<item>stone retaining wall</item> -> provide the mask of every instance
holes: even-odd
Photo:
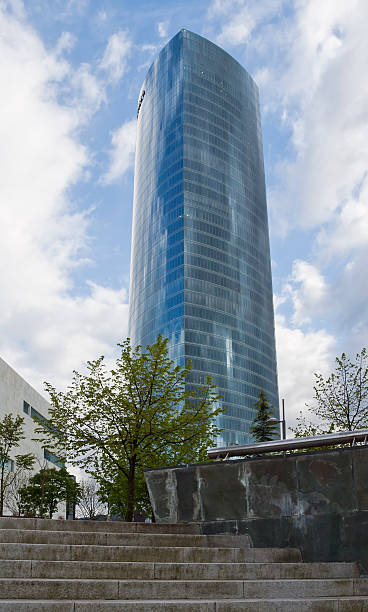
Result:
[[[364,574],[368,574],[368,447],[361,446],[246,459],[149,470],[144,472],[156,519],[158,523],[195,522],[200,524],[202,533],[209,534],[231,533],[248,534],[254,547],[300,547],[304,561],[358,561]]]

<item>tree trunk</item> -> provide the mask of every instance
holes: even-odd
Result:
[[[4,504],[4,462],[2,462],[1,476],[0,489],[0,516],[4,515],[3,514]]]
[[[133,520],[134,507],[135,497],[135,461],[131,461],[128,480],[128,489],[127,508],[125,520],[128,522],[132,522]]]

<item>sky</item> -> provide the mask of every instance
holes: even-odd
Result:
[[[124,0],[0,0],[0,82],[1,86],[0,139],[0,355],[42,394],[45,379],[63,390],[71,380],[72,370],[103,354],[110,363],[116,354],[116,344],[127,336],[131,223],[133,191],[136,105],[141,82],[158,51],[183,27],[202,35],[224,48],[248,70],[260,88],[261,108],[272,261],[280,397],[284,397],[288,424],[293,424],[298,413],[313,402],[314,371],[326,375],[334,369],[334,359],[344,351],[352,356],[368,343],[368,132],[368,81],[366,77],[368,58],[368,3],[364,0],[140,0],[136,2]]]

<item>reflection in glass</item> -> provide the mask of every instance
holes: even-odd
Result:
[[[189,384],[202,384],[209,374],[218,386],[226,412],[219,419],[219,425],[225,429],[217,444],[248,443],[249,426],[256,414],[255,405],[261,387],[278,412],[278,396],[268,228],[258,92],[257,86],[243,68],[223,50],[198,35],[182,29],[162,50],[148,71],[139,96],[138,127],[136,156],[130,294],[130,335],[134,344],[146,345],[154,342],[159,332],[170,339],[170,356],[182,365],[190,358],[193,368]]]

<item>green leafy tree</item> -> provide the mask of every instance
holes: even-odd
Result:
[[[278,432],[278,425],[270,421],[274,416],[273,411],[273,407],[270,408],[266,395],[262,389],[259,394],[259,398],[256,404],[257,410],[257,416],[253,421],[250,428],[250,432],[253,436],[256,442],[263,442],[273,440]]]
[[[201,387],[191,388],[186,384],[191,365],[184,368],[177,366],[168,357],[168,340],[159,336],[155,344],[132,349],[129,339],[118,345],[122,351],[110,373],[104,363],[104,357],[87,362],[88,374],[84,375],[74,371],[72,382],[65,393],[57,392],[51,384],[45,383],[51,400],[50,419],[47,427],[39,425],[44,434],[43,442],[48,447],[52,446],[59,457],[67,457],[72,464],[81,466],[99,482],[110,482],[111,475],[119,475],[127,483],[124,495],[126,506],[125,520],[131,521],[137,498],[137,481],[142,478],[144,468],[205,459],[207,450],[220,430],[215,426],[214,418],[223,410],[218,407],[218,396],[210,379]]]
[[[316,424],[309,420],[301,413],[297,421],[297,426],[291,429],[296,437],[303,437],[328,433],[335,431],[352,431],[358,429],[368,428],[368,353],[364,347],[356,356],[355,361],[350,360],[344,352],[340,357],[336,357],[336,364],[335,371],[326,379],[319,373],[314,374],[315,378],[314,395],[315,404],[308,407],[309,412],[317,417],[320,423]]]
[[[308,420],[302,411],[296,419],[296,426],[290,428],[296,438],[301,437],[311,437],[331,433],[333,433],[334,429],[333,423],[328,428],[320,424],[318,425]]]
[[[128,479],[118,471],[113,475],[111,474],[109,479],[102,477],[99,481],[101,499],[106,502],[110,515],[117,515],[126,516],[127,512],[128,488]],[[135,485],[135,510],[143,511],[148,516],[152,516],[152,509],[148,492],[143,474],[141,470],[137,470]]]
[[[15,463],[14,472],[10,471],[9,467],[11,460],[11,451],[15,448],[19,447],[21,440],[25,439],[23,431],[23,425],[24,419],[19,416],[14,417],[10,414],[6,414],[0,422],[0,515],[3,515],[5,494],[7,490],[13,483],[16,478],[22,473],[30,471],[33,467],[35,459],[31,453],[15,455]]]
[[[43,468],[36,474],[29,479],[29,484],[20,490],[20,494],[23,511],[27,514],[37,515],[43,518],[47,512],[50,519],[56,510],[59,503],[63,501],[70,503],[77,503],[80,493],[80,487],[73,477],[69,475],[65,467],[58,470],[55,468]]]
[[[333,425],[335,430],[339,431],[360,429],[368,427],[368,359],[367,352],[364,347],[356,356],[355,361],[351,361],[344,353],[336,359],[336,367],[334,372],[325,380],[321,374],[315,374],[316,383],[314,387],[316,405],[309,409],[327,425]]]

